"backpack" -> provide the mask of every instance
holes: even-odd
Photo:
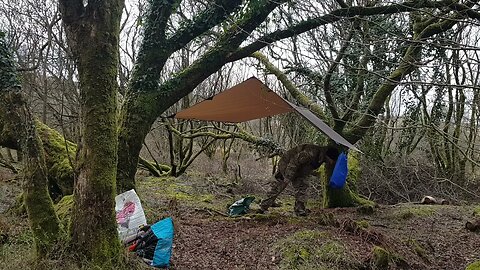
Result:
[[[135,253],[150,265],[156,267],[169,267],[173,241],[174,233],[173,220],[169,217],[159,221],[148,228],[148,229],[138,240],[131,250],[136,252]]]
[[[346,183],[346,179],[348,174],[348,163],[347,156],[343,151],[338,157],[329,183],[330,187],[336,189],[340,189],[344,187]]]

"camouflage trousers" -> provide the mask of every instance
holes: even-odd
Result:
[[[307,193],[308,185],[307,178],[303,176],[299,177],[292,178],[291,180],[285,178],[280,176],[281,177],[275,177],[273,181],[270,183],[271,187],[266,199],[262,200],[260,206],[262,210],[266,210],[273,205],[276,199],[287,186],[291,182],[295,190],[295,203],[294,212],[305,212],[305,205],[307,198]]]

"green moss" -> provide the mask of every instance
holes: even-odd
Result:
[[[60,232],[60,224],[54,210],[53,203],[47,191],[46,183],[44,183],[43,187],[38,183],[34,183],[32,179],[31,187],[25,190],[24,194],[25,202],[25,207],[27,212],[30,225],[34,235],[37,256],[40,258],[44,257],[56,243]]]
[[[412,248],[415,253],[420,257],[426,261],[428,261],[429,260],[427,255],[427,251],[419,244],[417,240],[413,239],[410,239],[408,242],[409,244]]]
[[[152,191],[167,198],[167,199],[171,199],[175,198],[180,201],[201,201],[206,198],[212,198],[206,196],[203,198],[199,198],[202,196],[196,196],[194,189],[190,186],[188,186],[177,183],[175,178],[171,177],[164,177],[160,178],[152,178],[149,185],[152,189]]]
[[[334,240],[330,239],[330,235],[328,233],[315,230],[302,230],[304,231],[299,231],[288,237],[280,240],[275,244],[274,248],[280,252],[281,256],[281,260],[279,265],[280,269],[357,269],[359,264],[354,261],[352,256],[342,244]]]
[[[344,258],[343,256],[345,255],[347,251],[346,251],[345,247],[338,242],[329,240],[324,243],[317,252],[318,253],[318,257],[323,261],[333,262],[336,263],[340,262],[345,259]]]
[[[325,226],[338,226],[339,224],[339,223],[336,219],[333,213],[326,213],[316,216],[315,217],[317,224]]]
[[[205,195],[203,195],[201,199],[202,202],[211,203],[212,203],[215,197],[213,196],[215,195],[209,194]]]
[[[169,202],[173,200],[176,201],[176,208],[181,209],[187,207],[191,209],[201,209],[206,208],[215,210],[223,213],[227,213],[226,209],[233,203],[234,199],[224,197],[218,198],[208,190],[204,190],[205,184],[204,180],[198,177],[192,177],[194,182],[197,178],[202,188],[198,188],[197,183],[193,182],[184,183],[184,178],[166,177],[145,177],[137,184],[137,191],[142,201],[142,205],[148,220],[153,222],[157,220],[159,216],[164,215],[169,210]]]
[[[393,264],[397,267],[401,269],[408,267],[408,263],[401,256],[383,248],[379,246],[373,246],[372,251],[372,261],[371,259],[372,268],[375,269],[381,270],[382,269],[390,269],[390,265]]]
[[[392,259],[391,256],[390,252],[378,246],[374,246],[372,250],[372,261],[375,269],[388,269],[390,263]]]
[[[347,181],[351,190],[356,193],[357,191],[357,182],[361,175],[361,168],[358,153],[354,151],[351,151],[348,155],[348,165],[349,173],[348,171]]]
[[[366,220],[362,220],[358,221],[355,221],[358,227],[365,229],[366,229],[370,227],[370,223]]]
[[[480,261],[476,261],[476,262],[470,264],[464,269],[467,270],[480,270]]]
[[[397,210],[398,211],[393,212],[393,217],[396,219],[405,220],[410,219],[416,217],[425,217],[432,216],[436,211],[435,206],[430,206],[424,205],[426,206],[410,207],[406,208]]]
[[[321,167],[319,171],[323,171],[319,174],[323,176],[323,205],[325,208],[344,207],[349,207],[366,205],[369,206],[374,207],[375,203],[359,195],[357,191],[356,184],[359,177],[361,173],[361,169],[357,154],[351,153],[348,157],[348,162],[349,170],[347,178],[347,183],[345,187],[341,189],[334,189],[329,186],[329,177],[333,171],[333,166],[328,166],[326,165]]]
[[[480,216],[480,205],[475,207],[474,207],[473,211],[473,215],[476,216]]]
[[[148,190],[148,192],[152,192],[154,197],[162,197],[166,199],[171,199],[176,198],[176,200],[183,202],[195,202],[212,203],[215,198],[215,196],[211,194],[200,194],[194,187],[178,182],[176,178],[172,177],[151,177],[146,179],[145,186]]]
[[[36,125],[44,147],[46,155],[46,164],[48,169],[49,185],[50,193],[55,197],[59,195],[68,195],[73,193],[73,186],[74,172],[72,166],[72,162],[74,161],[77,150],[77,146],[73,143],[68,141],[57,131],[50,128],[37,120]]]
[[[64,196],[55,206],[54,205],[55,211],[64,229],[70,228],[71,216],[71,212],[74,204],[73,195],[66,195],[68,196]]]

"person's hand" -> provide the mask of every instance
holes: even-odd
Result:
[[[327,165],[332,166],[334,166],[336,162],[336,161],[332,159],[327,156],[325,158],[325,163],[326,161]]]

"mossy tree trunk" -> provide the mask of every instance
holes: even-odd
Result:
[[[119,151],[117,183],[117,188],[119,192],[130,189],[135,187],[135,175],[140,151],[145,138],[155,120],[167,109],[189,93],[199,84],[222,67],[227,61],[227,56],[232,52],[263,22],[270,12],[284,1],[272,1],[262,0],[250,1],[246,10],[235,23],[231,24],[223,35],[219,37],[217,43],[200,58],[182,71],[174,75],[159,86],[160,72],[169,56],[195,38],[226,19],[228,14],[239,7],[242,1],[228,1],[218,0],[217,3],[199,14],[170,38],[165,37],[165,22],[169,17],[170,13],[164,11],[174,6],[168,1],[152,1],[145,26],[144,39],[141,46],[137,62],[133,72],[126,100],[121,112],[121,127],[119,137]]]
[[[365,205],[369,205],[373,206],[374,202],[364,198],[358,194],[356,187],[356,183],[360,175],[360,170],[358,156],[356,153],[349,153],[348,164],[349,171],[346,182],[347,182],[344,188],[338,189],[332,188],[329,184],[330,178],[333,172],[334,165],[325,163],[323,178],[323,207],[327,208],[344,207],[360,206]]]
[[[348,182],[344,188],[340,189],[331,188],[329,184],[329,180],[333,172],[334,166],[326,163],[324,168],[325,172],[323,179],[323,205],[325,208],[344,207],[349,207],[355,205],[352,194],[349,187]]]
[[[150,1],[144,28],[144,38],[141,44],[135,67],[129,84],[126,101],[122,109],[121,118],[121,127],[119,135],[119,146],[117,176],[117,190],[120,192],[135,188],[135,175],[140,151],[145,138],[155,120],[163,112],[185,95],[176,93],[177,89],[186,88],[190,91],[194,89],[197,83],[182,81],[188,78],[191,73],[180,75],[178,79],[168,81],[159,88],[159,81],[161,72],[168,58],[191,41],[219,23],[224,21],[231,12],[237,9],[243,2],[238,0],[217,0],[214,5],[210,6],[186,23],[167,39],[166,32],[167,21],[176,7],[175,1]],[[214,67],[206,69],[200,81],[219,69]],[[169,101],[169,96],[175,96],[174,101]]]
[[[35,123],[32,115],[23,96],[11,55],[8,51],[3,32],[0,32],[0,115],[2,115],[3,121],[0,125],[0,131],[2,134],[9,133],[15,134],[15,144],[19,145],[20,150],[23,155],[23,162],[24,166],[22,170],[23,178],[24,201],[28,216],[30,227],[33,233],[36,247],[36,253],[39,258],[43,258],[49,252],[56,242],[60,233],[59,221],[54,210],[52,201],[48,192],[48,186],[47,172],[42,144],[37,132]]]
[[[50,194],[55,201],[60,197],[67,195],[73,194],[74,180],[74,168],[77,149],[77,145],[65,139],[65,137],[57,131],[47,126],[39,121],[36,121],[36,126],[44,148],[46,156],[46,163],[48,171],[49,185]]]
[[[118,70],[119,26],[124,2],[120,0],[111,0],[99,1],[89,0],[85,6],[83,0],[60,0],[60,8],[63,21],[66,27],[67,41],[78,66],[80,86],[81,108],[81,128],[82,136],[77,162],[77,174],[74,192],[74,207],[72,215],[72,243],[76,251],[97,265],[110,269],[119,262],[120,254],[120,245],[117,233],[114,208],[115,186],[117,155],[117,98],[118,88],[116,77]]]

